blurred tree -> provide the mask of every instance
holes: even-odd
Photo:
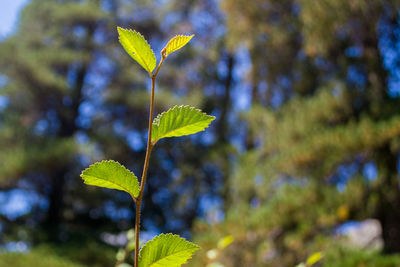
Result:
[[[331,236],[332,230],[343,222],[373,217],[382,222],[385,252],[399,252],[400,230],[398,176],[398,161],[400,125],[398,89],[398,1],[292,0],[222,0],[221,6],[225,13],[218,8],[218,1],[113,1],[103,0],[79,1],[31,0],[24,10],[16,34],[0,42],[0,87],[5,105],[0,107],[0,191],[4,194],[36,192],[39,202],[25,215],[15,219],[2,212],[0,216],[2,232],[15,236],[2,236],[0,241],[5,243],[13,239],[23,239],[35,243],[44,240],[66,241],[82,246],[105,231],[116,232],[131,227],[133,219],[132,207],[126,208],[129,197],[122,193],[83,187],[78,175],[82,168],[97,159],[114,158],[139,174],[145,150],[148,84],[138,67],[124,53],[116,39],[116,24],[143,32],[157,52],[174,33],[196,33],[193,44],[181,54],[168,57],[169,62],[161,72],[155,110],[160,113],[175,104],[184,102],[217,116],[217,123],[210,133],[182,142],[161,142],[152,157],[149,186],[145,196],[144,229],[152,231],[164,230],[188,234],[194,220],[220,209],[224,222],[213,225],[197,222],[193,228],[204,249],[197,264],[201,266],[210,260],[207,254],[223,236],[232,235],[235,241],[217,257],[227,266],[292,266],[316,251],[332,249],[327,264],[337,255],[342,255]],[[83,263],[95,262],[94,255],[105,248],[95,246],[89,256],[72,257],[78,249],[70,249],[72,259]],[[249,99],[249,109],[243,112],[237,109],[239,102]],[[355,262],[364,262],[371,256],[355,253]],[[98,266],[108,266],[113,259],[101,259]],[[394,267],[399,259],[387,258]],[[117,229],[110,224],[111,220],[119,222]],[[242,75],[248,65],[249,71]]]
[[[75,264],[67,259],[63,259],[56,256],[49,255],[49,254],[42,251],[35,251],[28,254],[16,253],[5,253],[0,255],[0,260],[1,264],[5,266],[24,267],[33,265],[39,267],[84,267],[81,265]]]
[[[76,135],[80,130],[86,128],[81,117],[81,106],[91,88],[88,78],[95,61],[95,35],[105,15],[99,7],[99,1],[81,3],[70,1],[59,3],[52,1],[33,1],[23,10],[17,34],[1,43],[1,72],[6,80],[3,90],[8,98],[8,104],[2,114],[2,124],[1,139],[2,145],[1,158],[4,164],[0,174],[2,186],[9,188],[18,185],[22,188],[36,191],[48,199],[48,206],[45,223],[50,231],[49,238],[58,239],[60,231],[58,227],[63,220],[65,210],[68,200],[66,196],[68,185],[77,183],[74,178],[80,166],[78,159],[81,150],[75,141]]]
[[[144,155],[146,132],[145,119],[147,115],[148,81],[129,57],[124,56],[116,37],[115,25],[132,28],[144,33],[157,52],[174,33],[188,32],[196,34],[198,44],[181,55],[168,58],[169,62],[160,74],[162,87],[157,88],[156,111],[161,112],[178,103],[192,104],[208,112],[221,114],[216,132],[203,137],[193,145],[180,142],[161,143],[151,159],[153,167],[145,202],[144,227],[151,230],[162,230],[188,233],[194,219],[203,213],[200,203],[204,197],[223,195],[228,200],[228,189],[223,185],[228,184],[232,147],[229,143],[229,114],[233,82],[234,57],[224,46],[224,38],[213,25],[191,20],[193,16],[212,14],[219,23],[222,15],[213,1],[204,1],[183,3],[170,1],[164,5],[156,5],[142,1],[72,1],[32,0],[23,10],[17,31],[14,35],[0,43],[0,71],[5,82],[1,90],[8,103],[1,113],[1,148],[0,157],[4,164],[0,169],[0,184],[3,193],[9,193],[19,187],[24,192],[32,191],[45,199],[45,205],[39,205],[17,221],[24,227],[31,223],[36,226],[27,228],[36,233],[37,241],[41,241],[43,232],[49,241],[71,240],[71,233],[89,238],[94,233],[98,236],[103,231],[124,230],[132,226],[133,218],[132,208],[125,208],[129,198],[123,194],[83,187],[78,175],[81,170],[94,160],[112,157],[139,173]],[[11,222],[4,215],[3,220],[5,232],[14,232]],[[109,224],[110,220],[119,221],[118,229]],[[209,151],[216,151],[213,158],[205,158]],[[180,17],[179,21],[170,22],[171,16]],[[111,201],[111,196],[117,196],[116,201]],[[207,87],[205,98],[202,92]]]
[[[133,27],[147,34],[160,32],[152,18],[133,19],[129,14],[133,7],[141,9],[140,3],[127,4],[122,1],[66,1],[32,0],[23,10],[17,31],[14,35],[0,43],[0,72],[5,82],[1,90],[8,103],[1,113],[1,148],[0,157],[3,163],[0,169],[1,191],[6,194],[36,192],[38,199],[45,199],[32,208],[31,212],[16,221],[31,232],[26,239],[33,244],[42,240],[80,242],[84,239],[99,238],[104,229],[114,231],[131,227],[133,220],[131,211],[125,205],[129,197],[120,194],[115,202],[110,201],[111,192],[91,189],[82,186],[82,182],[79,178],[79,172],[95,159],[113,157],[132,166],[142,165],[134,157],[144,152],[140,149],[132,150],[125,134],[118,130],[124,127],[118,117],[118,113],[125,113],[125,107],[109,104],[109,92],[116,88],[124,88],[127,100],[133,95],[138,97],[146,91],[146,82],[127,58],[121,56],[123,52],[116,37],[116,24]],[[147,107],[139,101],[131,110],[136,111],[127,115],[139,118],[146,117]],[[5,215],[2,219],[2,228],[5,233],[12,233],[18,229]],[[130,132],[144,128],[144,121],[137,119]],[[121,222],[118,229],[109,224],[112,219]]]
[[[230,114],[235,83],[233,71],[235,66],[234,54],[226,48],[226,37],[220,33],[224,28],[222,13],[214,0],[206,1],[170,1],[164,6],[159,6],[158,13],[159,23],[162,27],[165,41],[171,36],[183,32],[190,32],[195,34],[194,43],[181,54],[168,58],[169,62],[160,73],[160,85],[156,101],[159,113],[172,105],[182,102],[199,107],[206,112],[217,115],[216,126],[189,145],[173,141],[159,144],[151,161],[158,166],[150,172],[149,188],[145,205],[154,204],[163,207],[160,212],[167,218],[164,224],[167,230],[188,232],[195,218],[203,215],[208,208],[204,206],[205,201],[214,199],[223,206],[229,207],[230,194],[228,185],[230,180],[232,163],[235,156],[235,149],[231,143],[232,130],[230,124],[231,119]],[[144,209],[154,213],[154,206]],[[164,163],[168,157],[168,164]]]
[[[317,1],[256,1],[224,0],[221,7],[226,11],[229,42],[233,49],[243,47],[248,49],[251,69],[246,78],[252,89],[252,108],[241,116],[242,122],[248,125],[247,138],[243,140],[249,151],[242,155],[232,182],[232,189],[235,200],[224,223],[210,229],[201,224],[194,228],[201,232],[221,230],[221,234],[213,237],[217,238],[229,234],[235,235],[238,243],[226,252],[224,263],[228,266],[247,266],[253,262],[265,267],[266,262],[274,266],[290,266],[303,260],[317,249],[316,243],[328,249],[332,230],[346,220],[357,220],[373,217],[379,220],[383,228],[384,252],[400,252],[400,234],[398,167],[400,125],[398,92],[395,85],[399,56],[396,50],[397,41],[399,1]],[[197,236],[210,247],[213,239],[205,234]],[[259,219],[245,223],[242,218],[254,218]],[[285,189],[287,185],[296,188],[291,192]],[[250,253],[260,250],[259,256]]]

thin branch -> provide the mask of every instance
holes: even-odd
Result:
[[[141,206],[143,195],[144,189],[146,182],[147,174],[151,152],[153,145],[151,141],[152,129],[152,125],[154,105],[154,98],[155,84],[156,78],[163,63],[166,57],[165,52],[165,48],[161,52],[161,60],[154,74],[149,73],[152,81],[151,92],[150,107],[148,129],[148,137],[146,153],[144,164],[143,171],[141,179],[140,190],[138,197],[136,199],[134,198],[136,205],[136,210],[135,233],[135,258],[134,256],[135,262],[135,267],[139,267],[139,246],[140,224],[140,218]]]

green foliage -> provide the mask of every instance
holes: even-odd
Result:
[[[316,184],[300,185],[285,183],[275,189],[275,193],[263,201],[261,197],[265,195],[265,191],[258,196],[259,205],[255,207],[247,203],[236,202],[233,208],[229,210],[224,221],[213,226],[205,222],[198,222],[194,229],[195,234],[194,241],[204,249],[195,255],[197,261],[201,258],[208,258],[194,267],[206,266],[205,262],[209,262],[210,258],[204,251],[214,250],[220,242],[221,237],[231,235],[235,241],[223,250],[216,250],[214,262],[219,262],[225,266],[253,266],[257,267],[270,266],[294,266],[301,261],[306,262],[307,258],[316,251],[325,251],[333,242],[331,238],[324,237],[323,233],[341,222],[342,218],[337,212],[341,204],[349,198],[354,197],[354,194],[344,194],[340,195],[336,194],[336,188],[332,187],[319,188]],[[266,255],[275,253],[280,250],[282,254],[267,259]]]
[[[25,6],[16,29],[11,36],[2,38],[0,42],[0,86],[2,97],[8,103],[0,108],[0,144],[2,148],[0,159],[6,164],[0,170],[1,191],[6,193],[28,183],[33,186],[29,191],[42,203],[47,202],[48,206],[39,205],[32,199],[32,208],[16,222],[5,218],[1,246],[14,239],[26,239],[33,247],[51,239],[58,248],[77,241],[86,244],[81,237],[73,237],[78,231],[97,244],[102,243],[96,239],[109,231],[119,231],[128,226],[126,222],[110,225],[119,219],[103,207],[110,199],[111,194],[104,190],[85,190],[78,177],[85,159],[112,158],[136,167],[141,158],[131,157],[135,153],[112,126],[116,121],[122,122],[127,129],[143,134],[144,124],[139,114],[146,114],[148,92],[144,90],[145,79],[139,76],[136,63],[132,64],[130,57],[122,56],[115,49],[120,44],[110,37],[115,35],[115,22],[123,20],[127,26],[134,21],[145,36],[153,36],[149,33],[155,32],[156,39],[170,29],[159,27],[160,20],[153,15],[143,19],[139,14],[125,15],[132,6],[136,12],[137,2],[116,3],[110,0],[67,1],[31,0]],[[82,178],[87,184],[126,191],[134,197],[138,195],[139,187],[136,177],[118,163],[110,161],[96,164],[83,171]],[[142,35],[134,31],[119,28],[120,41],[131,57],[150,73],[155,70],[156,62],[155,55]],[[170,83],[162,89],[155,110],[165,110],[179,103],[204,104],[200,84],[188,89],[196,93],[190,97],[196,101],[188,101],[168,88],[176,88]],[[76,250],[65,257],[90,266],[112,266],[109,261],[103,261],[105,249],[93,250],[88,246],[82,247],[71,246],[69,251]],[[169,43],[167,54],[180,49],[193,37],[179,36]],[[82,112],[82,106],[91,105],[95,102],[101,104],[101,109],[92,117]],[[124,100],[135,99],[135,103],[122,102],[116,103],[115,98],[120,92]],[[128,112],[114,116],[115,106],[121,107]],[[119,198],[111,201],[118,206],[123,205],[127,198]],[[153,13],[153,8],[143,2],[143,9]],[[151,210],[146,215],[148,221],[157,213]],[[82,144],[77,138],[82,134],[86,138]],[[173,216],[177,213],[171,208],[167,216]],[[79,117],[89,123],[83,126],[79,121]],[[165,73],[174,75],[174,66]],[[28,227],[25,221],[31,221],[35,227]],[[95,81],[111,81],[107,85]],[[155,188],[152,193],[165,188]],[[172,196],[166,203],[174,201]],[[155,203],[157,209],[163,205]],[[18,235],[14,233],[14,228],[18,229]],[[98,63],[103,60],[106,64]]]
[[[124,191],[128,193],[133,197],[137,197],[139,193],[139,183],[135,174],[128,170],[124,166],[117,162],[110,160],[98,162],[90,166],[82,172],[81,176],[86,184],[91,185]]]
[[[388,166],[391,157],[397,162],[400,144],[399,98],[387,93],[392,70],[382,64],[389,50],[394,62],[398,61],[389,43],[397,40],[391,29],[398,31],[398,1],[294,0],[283,1],[263,0],[246,1],[220,0],[225,13],[221,16],[219,8],[209,8],[212,1],[162,1],[155,5],[140,1],[54,1],[30,0],[15,35],[1,42],[0,71],[8,81],[1,89],[9,104],[1,115],[0,158],[4,166],[0,170],[1,188],[30,187],[48,200],[47,192],[65,192],[61,222],[61,238],[69,237],[69,229],[85,230],[106,217],[88,218],[104,204],[103,190],[84,191],[76,179],[81,167],[80,156],[112,158],[136,167],[143,151],[130,148],[123,136],[115,133],[112,126],[118,121],[129,131],[136,131],[144,138],[146,108],[149,91],[144,89],[145,81],[129,58],[115,53],[118,42],[112,39],[115,21],[123,21],[125,25],[134,24],[146,36],[155,36],[154,41],[172,30],[192,28],[191,22],[199,13],[214,16],[218,30],[210,26],[197,36],[205,44],[198,47],[195,64],[186,64],[195,49],[174,61],[181,68],[168,67],[162,77],[166,84],[157,90],[155,110],[165,110],[179,103],[205,107],[221,117],[215,130],[216,142],[210,146],[198,142],[195,146],[164,143],[162,149],[167,152],[179,146],[185,150],[173,153],[180,165],[160,168],[161,157],[152,157],[157,178],[149,179],[153,190],[145,191],[149,199],[157,195],[160,183],[179,190],[165,201],[144,202],[150,211],[143,214],[146,220],[159,216],[155,223],[164,228],[165,221],[178,214],[190,226],[203,193],[221,199],[224,205],[224,221],[211,225],[204,223],[193,230],[194,237],[205,250],[219,248],[219,239],[231,235],[235,241],[219,252],[217,261],[226,266],[293,266],[316,251],[324,250],[326,266],[399,266],[398,260],[393,256],[349,250],[340,253],[327,250],[333,239],[331,230],[346,220],[360,220],[377,215],[383,217],[385,238],[391,238],[387,225],[400,225],[390,218],[399,213],[389,207],[399,207],[398,203],[384,203],[398,198],[398,168]],[[247,110],[235,110],[238,96],[232,89],[240,86],[229,86],[228,57],[241,61],[244,52],[247,65],[234,74],[233,85],[243,85],[251,91]],[[81,103],[93,101],[105,104],[90,121],[90,129],[76,125]],[[4,221],[4,232],[31,219],[35,224],[45,217],[32,208],[32,217],[21,218],[21,223]],[[377,167],[376,180],[372,181],[363,175],[365,163]],[[220,146],[233,141],[240,144],[240,158]],[[97,85],[95,95],[91,81],[99,74],[104,76],[106,87]],[[50,126],[40,136],[32,130],[43,121]],[[88,146],[76,143],[76,135],[82,133],[88,136]],[[206,253],[197,252],[202,258],[196,266],[203,267],[210,263]],[[179,176],[172,185],[166,176],[172,169]],[[215,92],[202,96],[202,88],[215,88]],[[166,46],[164,56],[177,50],[167,49],[174,38]],[[58,177],[65,179],[67,186],[59,186]],[[395,236],[387,244],[395,244],[399,238]],[[200,149],[207,152],[207,156],[198,156]],[[340,192],[333,184],[340,180]],[[113,112],[115,107],[121,108],[122,112]],[[170,21],[170,16],[183,19]],[[110,64],[97,64],[99,59]],[[170,205],[176,198],[179,205]],[[183,211],[190,204],[193,210]],[[104,32],[106,38],[96,38]],[[214,214],[204,214],[212,220]],[[80,253],[89,253],[87,248]]]
[[[194,35],[187,36],[185,35],[178,35],[174,37],[173,37],[167,44],[165,48],[165,53],[167,56],[173,52],[174,52],[180,49],[188,43],[194,36]]]
[[[197,245],[187,241],[177,235],[169,234],[162,234],[157,236],[152,240],[147,242],[143,247],[140,252],[139,267],[178,267],[186,263],[188,259],[190,259],[195,251],[199,249]]]
[[[79,235],[71,236],[69,242],[56,244],[47,242],[36,245],[32,252],[33,254],[47,255],[67,259],[72,262],[80,264],[84,266],[97,267],[107,267],[115,265],[115,249],[108,245],[93,239],[88,231],[83,235]]]
[[[120,42],[128,54],[136,61],[146,70],[151,74],[156,66],[156,59],[153,51],[150,46],[141,34],[133,30],[129,30],[118,27],[119,38]]]
[[[32,251],[26,254],[18,253],[0,253],[0,266],[25,267],[29,266],[42,267],[83,267],[83,265],[77,264],[70,261],[66,259],[46,253],[39,252],[35,251]]]
[[[152,146],[160,139],[166,137],[180,136],[193,134],[203,130],[216,118],[203,113],[197,109],[187,106],[175,106],[175,107],[161,114],[155,118],[148,131],[149,136],[148,140],[142,180],[140,187],[137,178],[134,174],[118,163],[114,161],[103,161],[94,164],[82,172],[81,176],[86,184],[121,190],[130,193],[136,203],[135,252],[135,267],[162,266],[178,267],[187,262],[199,247],[176,235],[169,234],[157,236],[146,244],[141,250],[139,256],[140,212],[148,165]],[[153,52],[147,42],[140,33],[130,30],[126,30],[118,27],[119,38],[122,45],[131,57],[135,59],[139,64],[149,72],[152,80],[152,84],[150,102],[150,121],[153,115],[155,85],[155,81],[163,62],[167,55],[183,47],[194,36],[177,36],[170,41],[162,52],[162,59],[154,75],[152,73],[156,65],[156,60]],[[132,247],[128,247],[124,252],[117,254],[117,266],[125,265],[126,253]]]
[[[154,145],[158,140],[163,138],[170,137],[176,137],[194,134],[199,132],[205,130],[209,125],[216,117],[208,115],[193,107],[185,106],[175,106],[167,111],[160,114],[154,119],[152,129],[152,141]]]
[[[356,249],[346,246],[335,246],[326,252],[326,256],[324,258],[322,266],[327,267],[395,267],[400,266],[400,254],[388,255],[383,255],[378,252],[380,251],[372,250],[360,250]]]
[[[361,220],[372,217],[380,219],[385,251],[400,252],[399,240],[390,231],[391,225],[399,225],[398,207],[399,197],[398,183],[399,129],[399,96],[392,93],[388,81],[390,70],[384,63],[386,56],[380,47],[380,43],[390,39],[394,30],[398,30],[399,1],[366,1],[326,0],[316,2],[312,0],[290,1],[257,0],[252,1],[225,0],[220,3],[226,12],[228,30],[227,39],[236,49],[244,44],[248,49],[251,67],[247,75],[252,87],[252,103],[248,112],[243,112],[242,122],[249,125],[246,142],[248,149],[240,159],[229,189],[233,192],[235,202],[230,208],[225,222],[216,225],[199,236],[207,237],[207,232],[221,231],[220,235],[233,234],[237,241],[224,254],[219,261],[228,266],[293,266],[300,261],[305,261],[312,252],[323,250],[325,257],[318,266],[385,266],[384,259],[391,258],[389,266],[398,266],[392,258],[377,253],[367,257],[359,255],[325,253],[336,237],[332,237],[332,230],[346,220]],[[368,166],[376,172],[372,182],[365,171]],[[386,29],[379,28],[382,18],[387,19]],[[350,69],[356,67],[360,72],[356,76]],[[361,52],[350,54],[348,49],[354,49]],[[299,12],[295,15],[290,13],[293,7]],[[285,188],[285,184],[299,185],[291,188]],[[241,222],[244,217],[252,223]],[[205,248],[206,241],[198,243]],[[340,185],[336,189],[332,184]],[[237,254],[236,260],[230,260]]]

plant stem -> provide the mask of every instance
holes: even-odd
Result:
[[[144,164],[143,171],[141,179],[140,190],[138,197],[136,199],[136,208],[135,231],[135,253],[134,257],[135,267],[139,267],[139,246],[140,224],[140,218],[141,206],[145,184],[146,182],[148,168],[151,151],[153,146],[151,140],[152,130],[152,126],[154,103],[154,98],[155,84],[156,78],[162,65],[162,64],[166,57],[164,48],[161,52],[161,60],[158,66],[154,75],[150,73],[151,81],[152,79],[151,92],[150,107],[148,129],[148,137],[146,153]]]

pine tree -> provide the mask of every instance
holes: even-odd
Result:
[[[397,161],[399,154],[398,140],[400,135],[400,125],[398,109],[399,98],[389,82],[396,79],[394,64],[388,65],[387,53],[393,56],[391,63],[398,61],[398,54],[395,50],[397,39],[395,33],[399,26],[397,21],[398,1],[351,2],[347,1],[253,1],[227,0],[222,2],[227,18],[229,38],[232,47],[245,46],[248,50],[252,70],[246,75],[252,87],[252,107],[242,118],[242,123],[249,125],[246,140],[248,151],[242,156],[232,182],[232,189],[235,200],[224,223],[213,228],[200,224],[194,229],[205,232],[198,235],[208,247],[211,239],[217,242],[218,234],[207,238],[206,231],[219,231],[219,237],[230,234],[239,240],[221,255],[228,266],[244,266],[254,263],[264,267],[267,262],[273,266],[292,266],[304,259],[316,249],[330,249],[336,241],[329,237],[335,227],[347,220],[360,220],[373,217],[379,220],[383,228],[384,251],[391,253],[400,251],[398,244],[400,195],[399,189]],[[377,178],[371,181],[365,170],[372,167],[377,169]],[[268,260],[262,257],[269,251],[277,256]],[[248,230],[252,228],[253,238],[249,238]]]
[[[5,163],[0,169],[1,190],[5,192],[17,188],[31,190],[48,200],[49,209],[38,207],[34,221],[40,225],[46,225],[45,232],[54,227],[48,236],[56,241],[61,230],[68,232],[78,228],[99,233],[104,229],[110,229],[110,219],[119,220],[122,230],[133,226],[133,207],[129,211],[121,209],[130,200],[122,196],[110,204],[110,196],[117,193],[106,191],[85,191],[79,178],[80,170],[96,160],[112,158],[139,172],[145,152],[146,126],[148,90],[139,66],[131,65],[130,59],[123,56],[123,52],[116,38],[116,25],[132,28],[143,33],[154,46],[164,46],[160,41],[182,32],[195,32],[197,41],[180,55],[170,57],[170,63],[160,74],[160,83],[165,87],[158,87],[155,110],[160,113],[175,104],[184,102],[198,107],[209,113],[219,112],[219,106],[224,106],[225,115],[229,109],[230,91],[232,79],[232,58],[226,50],[218,57],[224,46],[210,41],[211,31],[193,31],[191,16],[200,9],[205,13],[213,11],[219,13],[206,3],[188,3],[182,8],[171,3],[157,6],[139,1],[128,3],[124,1],[66,1],[32,0],[22,12],[17,33],[0,43],[0,71],[7,80],[2,92],[8,100],[8,106],[0,112],[2,128],[0,132],[2,149],[0,157]],[[204,194],[218,195],[228,176],[220,173],[219,166],[225,163],[225,173],[229,168],[229,163],[218,156],[218,149],[227,145],[213,147],[216,141],[206,143],[203,139],[189,146],[190,138],[183,142],[160,143],[160,148],[152,157],[153,168],[145,201],[144,228],[157,228],[161,230],[188,233],[194,219],[201,213],[199,206]],[[114,205],[125,214],[122,218],[112,218],[113,214],[107,214],[107,205]],[[226,139],[228,119],[226,115],[220,124],[218,138]],[[227,75],[217,73],[217,62],[226,63],[231,70]],[[170,25],[165,22],[170,14],[182,17],[181,21]],[[206,97],[202,96],[203,88],[215,86],[219,88],[211,91]],[[217,151],[213,159],[205,158],[209,150]],[[205,41],[216,46],[211,49],[204,46]],[[20,221],[25,222],[33,215],[29,214]],[[225,93],[219,96],[219,89],[224,87]],[[206,74],[211,78],[197,80]]]
[[[5,78],[2,92],[9,103],[1,113],[1,147],[0,157],[4,164],[0,169],[1,188],[3,192],[17,188],[35,192],[48,202],[48,209],[39,208],[33,217],[34,222],[45,227],[42,228],[50,240],[59,240],[61,234],[71,231],[70,225],[74,225],[99,232],[111,218],[104,210],[104,206],[107,202],[109,192],[93,192],[87,193],[79,179],[80,170],[97,158],[110,157],[115,153],[125,156],[131,152],[127,141],[113,131],[116,120],[112,115],[113,110],[122,110],[115,106],[104,105],[108,100],[107,95],[112,89],[110,84],[115,87],[124,87],[127,95],[135,94],[129,88],[136,88],[145,83],[135,75],[137,68],[124,68],[125,72],[118,72],[119,68],[127,63],[116,39],[116,22],[123,19],[125,23],[134,23],[131,19],[124,19],[122,11],[128,7],[113,1],[67,1],[33,0],[23,9],[16,34],[0,43],[0,71]],[[154,31],[154,25],[147,25],[150,21],[136,21],[135,24],[145,32]],[[147,112],[143,104],[135,107],[139,114]],[[99,215],[91,216],[89,211],[101,208]],[[98,198],[102,198],[103,202],[96,206],[93,201]],[[92,228],[91,224],[98,225],[102,227]],[[111,127],[103,131],[103,127]],[[120,147],[117,151],[113,147]]]

